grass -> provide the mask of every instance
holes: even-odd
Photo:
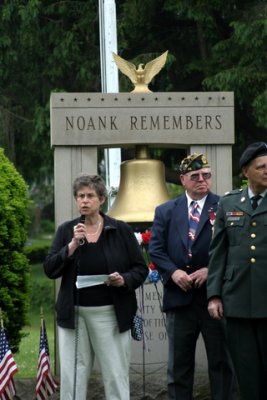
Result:
[[[40,330],[40,308],[38,302],[41,303],[43,310],[47,333],[50,353],[51,367],[52,373],[54,373],[55,359],[55,353],[54,310],[54,281],[48,279],[45,275],[41,264],[34,264],[31,268],[31,276],[32,296],[31,307],[29,311],[29,325],[24,327],[23,331],[26,335],[22,340],[20,344],[19,352],[15,353],[14,357],[19,370],[15,378],[31,378],[36,377],[37,371],[39,352]]]
[[[40,329],[40,317],[37,313],[31,313],[30,320],[30,325],[25,327],[23,331],[27,334],[22,340],[20,346],[20,350],[14,356],[19,371],[16,375],[16,378],[31,378],[36,377],[37,371],[39,351]],[[49,316],[45,315],[45,319],[48,338],[50,354],[51,366],[52,373],[54,373],[54,319],[50,314]]]

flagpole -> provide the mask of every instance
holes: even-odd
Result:
[[[41,328],[43,331],[44,326],[43,325],[44,317],[43,308],[41,305],[40,310],[40,318]]]
[[[0,327],[3,328],[4,328],[3,322],[3,318],[2,309],[0,306]]]
[[[112,52],[117,53],[117,29],[116,6],[115,0],[99,0],[99,25],[100,47],[101,78],[102,93],[115,93],[119,92],[118,70],[112,56]],[[121,148],[110,148],[104,150],[105,157],[106,181],[107,186],[109,189],[114,188],[118,188],[120,181]],[[108,196],[108,207],[110,207],[114,200],[114,194]]]

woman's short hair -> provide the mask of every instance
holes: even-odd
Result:
[[[74,180],[73,185],[73,193],[74,197],[76,197],[79,190],[83,187],[89,187],[92,189],[94,189],[99,199],[100,198],[106,198],[107,196],[107,190],[103,179],[98,175],[81,174]]]

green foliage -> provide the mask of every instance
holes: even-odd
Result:
[[[46,310],[52,313],[54,309],[54,305],[53,290],[51,290],[51,286],[47,285],[47,281],[45,282],[40,282],[38,281],[33,283],[32,287],[31,296],[31,302],[32,310],[38,312],[40,309],[40,307],[43,307],[45,301],[46,305]]]
[[[29,300],[29,265],[28,260],[23,252],[29,221],[27,212],[29,203],[28,192],[27,187],[23,179],[14,167],[5,156],[3,151],[0,147],[0,190],[1,194],[0,199],[0,280],[1,284],[0,289],[0,305],[2,309],[4,317],[4,325],[8,332],[9,342],[12,347],[14,352],[17,351],[22,335],[21,330],[26,322]]]
[[[32,0],[23,1],[19,0],[3,1],[0,8],[0,75],[1,87],[0,100],[1,106],[0,111],[3,129],[0,129],[0,146],[4,145],[7,155],[17,166],[29,184],[33,182],[43,182],[53,174],[53,153],[50,147],[50,117],[49,112],[50,92],[55,91],[100,91],[100,63],[99,56],[97,14],[97,4],[96,0],[59,2]]]
[[[53,370],[54,358],[54,323],[55,325],[54,316],[54,281],[47,279],[43,270],[42,263],[37,264],[31,264],[30,273],[30,311],[28,324],[23,329],[24,336],[21,341],[19,349],[15,356],[15,358],[19,371],[15,378],[23,378],[36,377],[39,350],[40,330],[40,308],[42,307],[44,315],[48,337],[52,370]]]
[[[235,108],[236,144],[233,150],[234,161],[233,168],[235,176],[239,173],[238,159],[245,146],[253,141],[266,140],[267,128],[266,106],[267,56],[267,13],[266,0],[164,0],[158,1],[154,0],[140,1],[125,0],[120,8],[119,35],[119,53],[129,61],[136,61],[139,56],[145,59],[144,54],[149,55],[151,60],[156,50],[158,54],[168,49],[170,55],[165,69],[156,77],[155,81],[151,87],[153,91],[234,91],[235,99]],[[124,78],[120,76],[121,82],[121,87],[125,90]]]
[[[184,190],[182,186],[180,185],[169,184],[171,183],[167,184],[168,192],[170,196],[170,198],[174,198],[182,194],[183,192],[184,194]]]
[[[54,220],[42,219],[41,222],[41,231],[45,233],[50,235],[50,234],[55,232],[55,224]]]
[[[235,92],[236,145],[234,149],[234,159],[238,158],[245,145],[255,140],[266,140],[267,123],[266,119],[267,19],[266,0],[117,0],[118,53],[124,58],[135,63],[145,63],[169,49],[169,55],[164,69],[151,83],[150,88],[154,91],[222,91],[229,90]],[[27,182],[33,187],[42,184],[41,192],[46,184],[50,190],[53,184],[53,152],[50,146],[50,125],[49,104],[50,94],[55,91],[78,92],[97,92],[101,91],[98,2],[94,0],[56,2],[49,0],[6,0],[1,3],[0,12],[0,79],[1,83],[0,104],[0,145],[6,149],[7,156],[12,160]],[[130,81],[120,73],[120,92],[133,90]]]
[[[41,262],[43,262],[48,253],[48,251],[50,246],[51,245],[47,243],[43,243],[37,244],[39,243],[34,243],[31,245],[27,245],[24,250],[24,252],[31,264]]]
[[[266,129],[267,129],[267,88],[266,90],[257,96],[255,96],[255,98],[252,104],[253,109],[253,113],[255,117],[258,122],[259,126],[261,126]]]
[[[54,291],[55,281],[47,279],[46,275],[44,274],[43,267],[43,263],[44,259],[47,254],[47,251],[45,255],[40,261],[36,263],[32,263],[31,274],[31,294],[30,299],[31,309],[31,313],[40,313],[41,306],[46,316],[50,315],[54,316],[55,300],[55,295]]]
[[[210,63],[212,74],[204,79],[204,87],[210,90],[230,90],[235,92],[237,102],[241,110],[243,110],[246,119],[255,120],[255,132],[257,127],[266,129],[267,125],[266,112],[267,55],[266,51],[267,41],[267,9],[261,1],[253,1],[248,4],[246,8],[240,10],[239,20],[234,21],[229,21],[229,27],[231,30],[227,38],[214,44],[211,55]]]

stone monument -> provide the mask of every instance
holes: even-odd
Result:
[[[150,146],[158,147],[187,148],[189,153],[198,152],[205,153],[211,165],[213,173],[213,191],[222,194],[232,188],[232,151],[231,147],[234,142],[234,97],[232,92],[196,92],[192,93],[182,92],[152,93],[147,87],[153,76],[160,71],[166,61],[167,51],[158,58],[137,68],[132,64],[114,54],[116,64],[122,72],[128,74],[135,87],[132,93],[52,93],[50,106],[51,114],[51,145],[54,149],[55,191],[55,209],[56,227],[64,221],[78,216],[72,196],[72,182],[79,172],[97,173],[99,148],[126,147],[134,147],[148,150]],[[137,293],[139,302],[143,307],[145,338],[143,342],[133,342],[132,371],[141,375],[155,373],[166,369],[167,357],[167,339],[164,316],[161,310],[162,286],[159,281],[157,284],[148,283]],[[157,204],[153,204],[148,213],[141,212],[136,220],[122,214],[122,218],[129,222],[152,223],[154,209]],[[108,210],[111,216],[120,217],[116,208]],[[152,190],[146,186],[147,191]]]

